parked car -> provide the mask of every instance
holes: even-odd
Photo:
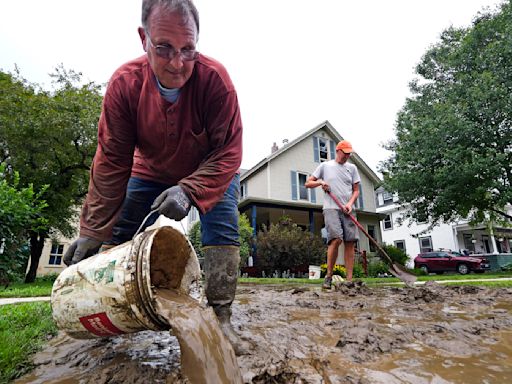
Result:
[[[428,273],[433,272],[437,273],[450,272],[457,272],[463,275],[467,274],[472,271],[476,273],[482,273],[490,269],[490,265],[489,260],[484,257],[479,257],[469,256],[441,251],[435,252],[427,252],[418,254],[414,261],[415,268],[421,269]]]

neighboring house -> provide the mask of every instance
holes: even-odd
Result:
[[[400,226],[397,221],[408,208],[400,204],[396,196],[379,187],[376,191],[377,201],[376,199],[377,212],[384,214],[385,218],[381,223],[382,237],[384,242],[402,248],[410,257],[409,266],[412,266],[412,261],[419,253],[442,249],[456,251],[466,250],[471,254],[506,254],[512,252],[512,228],[494,227],[490,230],[484,224],[473,227],[466,221],[439,224],[427,232],[428,223],[412,223],[406,219]],[[512,207],[508,207],[508,214],[512,214]]]
[[[250,221],[255,237],[262,226],[278,222],[279,218],[285,215],[289,217],[299,226],[320,236],[323,225],[322,204],[325,196],[321,188],[309,189],[304,187],[304,183],[321,162],[335,159],[335,146],[343,138],[329,122],[325,121],[291,142],[285,142],[284,146],[280,148],[274,143],[270,155],[248,170],[241,172],[241,193],[239,205],[240,213],[246,214]],[[379,225],[380,215],[376,213],[374,189],[381,180],[355,152],[348,160],[357,166],[361,177],[360,196],[356,204],[357,218],[370,234],[380,241],[380,234]],[[357,248],[361,250],[374,251],[364,234],[360,233],[360,242]],[[197,220],[197,211],[193,210],[189,217],[190,224]]]

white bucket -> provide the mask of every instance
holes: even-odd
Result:
[[[321,270],[320,266],[314,266],[310,265],[309,268],[309,279],[320,279],[321,277]]]
[[[200,268],[194,249],[182,233],[171,227],[161,227],[140,234],[131,241],[120,245],[68,267],[60,274],[54,283],[51,298],[53,317],[59,329],[63,330],[72,337],[81,339],[85,338],[104,337],[144,330],[165,330],[170,328],[168,322],[156,312],[154,292],[155,288],[169,288],[188,293],[192,283],[200,279]]]

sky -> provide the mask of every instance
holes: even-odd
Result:
[[[354,149],[373,170],[377,172],[379,163],[391,155],[381,145],[394,138],[395,117],[409,95],[408,83],[414,78],[414,69],[427,49],[437,41],[442,31],[451,26],[460,27],[469,26],[474,16],[485,7],[495,8],[500,0],[375,0],[357,1],[335,0],[194,0],[200,15],[199,51],[220,61],[227,69],[237,90],[244,128],[244,155],[241,168],[250,168],[269,155],[274,141],[281,148],[284,139],[291,141],[326,120],[346,139],[352,142]],[[85,79],[105,84],[115,69],[125,62],[144,53],[137,32],[140,21],[141,0],[19,0],[13,1],[1,0],[0,5],[0,70],[13,71],[16,64],[24,78],[50,89],[51,81],[48,75],[58,65],[81,72]]]

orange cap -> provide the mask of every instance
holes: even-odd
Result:
[[[340,150],[344,152],[345,153],[352,153],[353,151],[352,144],[349,142],[345,140],[343,140],[339,142],[336,147],[336,150]]]

